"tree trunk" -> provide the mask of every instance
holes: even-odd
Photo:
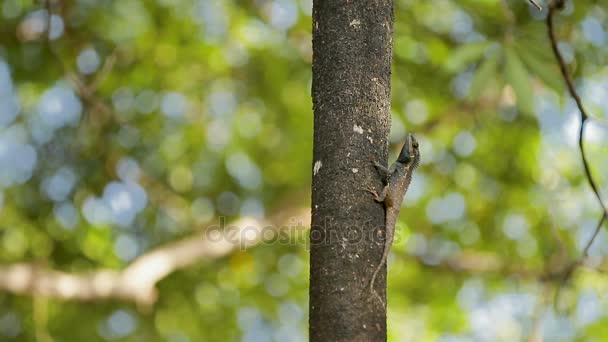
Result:
[[[370,161],[375,160],[386,165],[390,124],[390,110],[393,15],[393,0],[315,0],[313,4],[313,76],[312,91],[314,110],[314,140],[313,163],[310,295],[310,341],[386,341],[386,309],[371,295],[369,286],[372,274],[381,259],[383,247],[379,232],[384,226],[384,210],[382,205],[373,201],[370,194],[361,190],[370,185],[381,190],[381,181]],[[382,270],[376,280],[376,290],[386,303],[386,271]]]

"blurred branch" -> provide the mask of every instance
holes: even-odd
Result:
[[[48,297],[64,300],[95,301],[114,299],[134,302],[141,308],[146,309],[151,307],[157,299],[157,283],[174,272],[204,261],[212,261],[228,255],[239,250],[250,248],[266,241],[280,241],[271,237],[271,233],[306,233],[310,225],[310,209],[301,208],[283,211],[268,220],[245,217],[223,226],[210,227],[204,231],[154,249],[140,256],[122,271],[103,269],[87,273],[77,274],[54,270],[34,263],[17,263],[0,267],[0,290],[15,294]],[[522,265],[515,265],[494,254],[474,251],[465,251],[435,263],[429,263],[424,256],[407,256],[406,260],[412,261],[431,269],[460,273],[481,274],[496,274],[525,279],[538,279],[542,277],[542,270],[535,270]]]
[[[115,120],[116,116],[110,104],[105,101],[96,94],[97,89],[110,72],[113,67],[116,60],[117,52],[117,48],[106,58],[102,67],[91,83],[87,85],[81,76],[77,73],[71,70],[69,66],[65,63],[57,51],[52,41],[51,32],[51,20],[53,13],[53,3],[61,3],[53,0],[43,0],[43,4],[47,12],[47,16],[46,31],[47,29],[46,41],[50,52],[54,60],[59,67],[78,95],[81,98],[104,115],[98,118],[98,122],[107,123]],[[166,188],[161,182],[146,174],[142,170],[141,181],[151,190],[154,200],[159,203],[163,203],[168,202],[180,207],[187,207],[186,201],[182,198]],[[179,222],[179,216],[174,208],[169,206],[165,208],[172,218]],[[86,134],[91,135],[92,131],[87,131]]]
[[[543,284],[540,288],[538,293],[536,297],[537,299],[532,316],[532,327],[530,333],[526,339],[526,342],[541,342],[544,340],[543,327],[543,321],[545,308],[548,302],[548,294],[550,293],[549,288],[549,284]]]
[[[512,29],[512,27],[515,23],[516,22],[516,18],[513,12],[509,7],[509,5],[506,0],[502,0],[500,3],[504,14],[507,20],[508,24],[507,28],[506,28],[508,33],[510,33]]]
[[[542,10],[542,6],[539,4],[534,0],[528,0],[532,5],[536,7],[539,11]]]
[[[49,297],[65,300],[93,301],[115,299],[133,302],[143,309],[151,308],[157,298],[156,284],[173,272],[201,262],[218,259],[238,250],[252,247],[264,241],[270,232],[279,233],[286,229],[292,232],[296,229],[308,230],[310,223],[310,209],[293,209],[284,211],[267,220],[250,217],[241,218],[224,226],[221,225],[209,228],[201,232],[154,249],[138,257],[122,271],[104,269],[82,274],[75,274],[50,269],[34,263],[17,263],[0,267],[0,290],[15,294]]]
[[[564,272],[561,284],[566,283],[576,268],[580,266],[587,257],[589,250],[599,233],[605,221],[608,217],[608,210],[601,197],[598,187],[591,174],[589,163],[586,156],[583,141],[585,124],[592,118],[587,112],[584,107],[581,99],[575,88],[574,83],[559,49],[554,27],[554,16],[557,11],[562,9],[565,4],[565,0],[554,0],[549,4],[546,22],[549,39],[551,44],[552,50],[559,65],[562,76],[566,84],[570,95],[574,100],[580,112],[580,126],[578,138],[578,145],[582,160],[585,174],[588,183],[592,189],[603,212],[594,232],[584,247],[583,252],[579,259],[571,263],[570,267],[566,268]],[[561,286],[556,293],[556,303],[559,296]]]
[[[115,48],[111,53],[105,60],[103,65],[101,69],[95,76],[94,80],[88,85],[88,89],[93,93],[96,91],[99,86],[105,79],[112,69],[116,60],[117,56],[117,51]]]
[[[491,253],[475,251],[464,251],[437,262],[429,262],[426,256],[420,256],[408,255],[405,259],[417,262],[426,267],[436,270],[442,270],[459,273],[486,275],[493,274],[517,278],[534,280],[543,278],[543,270],[530,268],[523,264],[515,264],[495,254]]]
[[[44,0],[44,7],[47,13],[46,34],[46,40],[48,48],[53,58],[57,63],[61,70],[65,75],[66,79],[71,83],[75,91],[84,99],[92,104],[94,108],[99,109],[106,117],[111,115],[112,112],[109,106],[95,96],[95,92],[100,84],[110,71],[114,64],[116,57],[115,51],[104,61],[104,64],[101,70],[91,84],[87,85],[81,77],[75,72],[71,70],[64,62],[55,47],[52,41],[52,16],[54,15],[53,6],[53,0]]]
[[[583,251],[581,258],[581,263],[584,258],[588,256],[588,253],[591,246],[594,240],[597,236],[599,233],[601,229],[603,224],[608,217],[608,213],[605,209],[604,212],[593,233],[591,238],[590,239],[587,243]]]
[[[157,299],[157,284],[172,273],[204,261],[209,262],[229,255],[240,250],[245,250],[265,242],[270,243],[284,243],[291,240],[294,244],[301,243],[299,239],[307,239],[306,235],[296,235],[296,239],[286,240],[281,234],[293,235],[307,233],[310,227],[310,208],[298,208],[283,210],[266,220],[249,217],[245,217],[223,225],[220,218],[220,225],[209,227],[205,230],[182,239],[156,248],[138,257],[123,270],[101,269],[85,273],[73,273],[51,269],[35,263],[18,263],[0,266],[0,291],[14,294],[55,298],[61,300],[90,301],[119,300],[136,303],[141,310],[150,309]],[[464,251],[438,261],[431,261],[425,256],[407,255],[405,259],[435,271],[444,271],[456,273],[487,275],[495,274],[501,276],[536,281],[561,281],[560,271],[548,272],[521,264],[516,264],[509,260],[495,254],[476,251]],[[600,261],[600,265],[608,265],[608,259]]]

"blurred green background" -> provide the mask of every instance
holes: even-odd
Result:
[[[19,262],[80,276],[99,270],[122,270],[146,253],[179,241],[198,239],[197,233],[225,217],[228,222],[276,222],[281,214],[298,212],[297,220],[309,220],[312,143],[311,76],[311,0],[52,0],[48,3],[30,0],[0,0],[0,252],[0,283],[7,282],[9,266]],[[391,149],[395,153],[407,132],[414,132],[421,145],[422,162],[406,199],[389,265],[389,339],[396,341],[602,341],[608,333],[608,278],[602,271],[608,248],[608,236],[603,230],[590,250],[590,256],[563,288],[556,303],[554,294],[559,281],[545,281],[547,272],[559,270],[580,255],[602,212],[585,179],[576,142],[579,123],[577,108],[567,94],[548,43],[543,11],[537,11],[524,0],[396,0]],[[146,305],[133,300],[116,298],[82,301],[15,293],[0,284],[0,341],[302,341],[307,339],[308,253],[304,237],[284,243],[266,243],[197,256],[195,261],[170,273],[156,284],[159,296]],[[567,60],[584,103],[593,116],[608,118],[608,6],[600,1],[569,2],[556,21],[561,50]],[[608,189],[608,127],[589,122],[585,140],[592,171],[605,197]]]

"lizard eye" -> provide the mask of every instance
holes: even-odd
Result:
[[[419,146],[420,145],[416,142],[415,142],[412,144],[414,148],[418,148]]]

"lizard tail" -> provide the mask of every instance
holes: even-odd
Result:
[[[382,268],[383,265],[385,265],[387,259],[385,255],[387,254],[383,253],[383,256],[380,262],[374,271],[370,283],[370,290],[372,295],[378,299],[380,303],[384,306],[384,302],[375,290],[374,285],[377,275]]]

